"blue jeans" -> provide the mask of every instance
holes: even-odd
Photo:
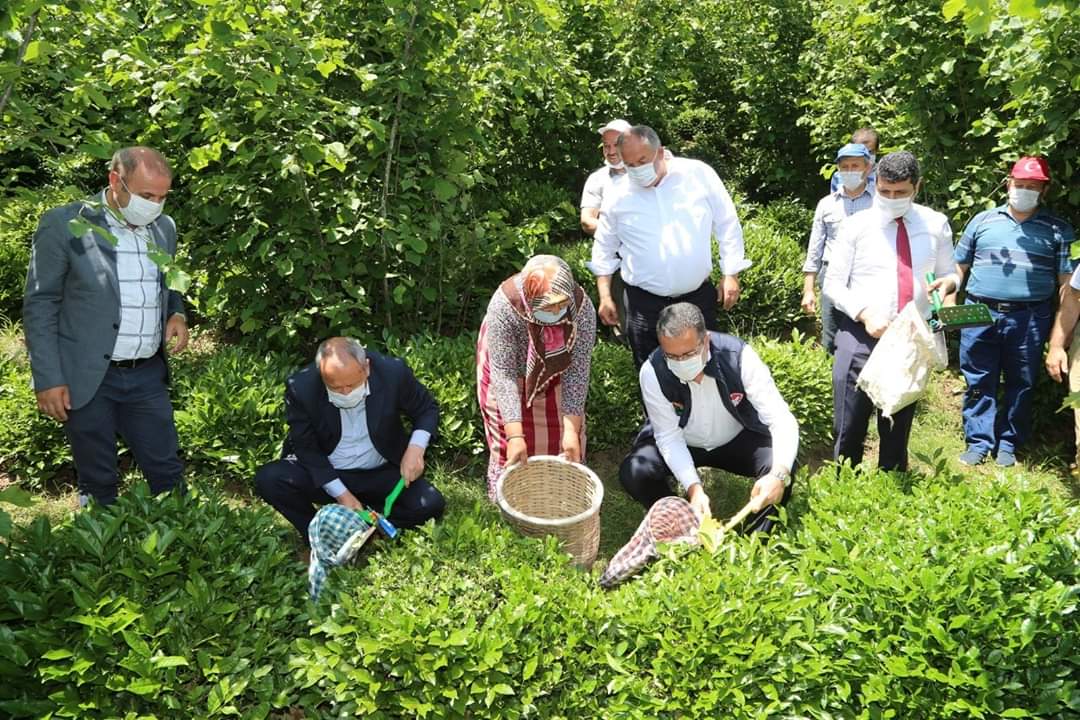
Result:
[[[1043,347],[1048,335],[1052,316],[1051,303],[1047,301],[1006,313],[990,310],[995,324],[986,327],[963,328],[960,332],[960,364],[967,383],[963,407],[964,432],[968,449],[984,453],[1015,452],[1026,440],[1030,432],[1033,390],[1037,374],[1041,371]],[[998,387],[1004,373],[1004,388],[1002,413],[998,413]]]

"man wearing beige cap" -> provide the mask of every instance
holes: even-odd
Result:
[[[591,236],[595,233],[605,195],[626,182],[626,171],[618,152],[617,143],[619,136],[630,129],[631,125],[625,119],[614,119],[598,130],[602,140],[603,166],[590,174],[584,186],[580,206],[580,223],[583,231]]]
[[[960,330],[960,366],[968,385],[962,406],[966,447],[960,462],[974,466],[993,454],[999,466],[1007,467],[1015,464],[1015,454],[1030,432],[1034,387],[1045,341],[1050,334],[1050,353],[1046,361],[1050,374],[1059,380],[1067,365],[1062,314],[1070,312],[1070,302],[1063,302],[1053,321],[1053,297],[1069,283],[1072,267],[1069,250],[1075,234],[1069,224],[1039,207],[1050,184],[1049,164],[1043,157],[1023,157],[1014,164],[1007,179],[1007,203],[979,214],[967,225],[954,256],[961,278],[967,276],[967,302],[988,304],[994,319],[993,325]]]
[[[621,187],[626,185],[626,171],[618,150],[617,143],[621,134],[632,127],[625,119],[615,119],[598,129],[602,142],[604,165],[590,174],[584,186],[580,206],[580,222],[582,230],[590,236],[594,235],[598,225],[602,205],[605,199],[610,201],[612,197]],[[621,278],[616,274],[612,283],[612,290],[618,322],[612,327],[616,337],[621,340],[625,340],[625,311],[622,299],[623,288]]]

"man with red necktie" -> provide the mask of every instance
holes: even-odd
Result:
[[[877,186],[873,208],[850,216],[841,223],[825,277],[823,292],[831,296],[841,313],[833,368],[835,459],[848,458],[855,465],[862,461],[865,437],[874,407],[868,396],[857,387],[857,379],[878,339],[906,304],[913,301],[925,318],[930,312],[925,276],[929,271],[938,275],[943,293],[955,292],[959,279],[954,273],[952,231],[945,215],[913,202],[921,186],[919,163],[909,151],[888,154],[877,166]],[[886,470],[907,470],[907,444],[915,411],[914,403],[887,419],[876,413],[880,438],[879,467]]]

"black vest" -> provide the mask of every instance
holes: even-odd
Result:
[[[756,410],[746,396],[741,376],[741,354],[746,343],[732,335],[709,331],[710,355],[704,370],[705,375],[714,379],[717,384],[721,399],[727,411],[747,429],[756,432],[768,434],[768,428],[761,420]],[[690,388],[668,368],[661,348],[657,348],[650,356],[649,360],[654,370],[663,394],[674,406],[679,416],[679,427],[684,428],[688,422],[692,408]]]

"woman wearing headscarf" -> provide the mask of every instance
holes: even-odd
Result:
[[[575,280],[567,263],[554,255],[537,255],[528,261],[522,271],[504,281],[491,299],[479,334],[477,350],[477,376],[478,396],[490,453],[487,477],[489,499],[495,500],[495,483],[504,466],[524,462],[533,454],[561,455],[574,462],[582,462],[585,445],[584,411],[588,385],[590,358],[596,334],[594,305]]]

